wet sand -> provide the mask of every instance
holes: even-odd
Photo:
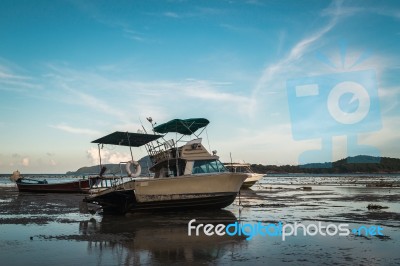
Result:
[[[387,188],[367,187],[363,184],[355,184],[308,182],[296,182],[292,179],[285,183],[274,182],[273,178],[265,178],[262,182],[249,190],[242,190],[235,202],[225,210],[204,212],[180,212],[131,214],[123,216],[104,216],[100,213],[79,213],[79,205],[84,195],[76,194],[47,194],[19,193],[14,187],[0,188],[0,259],[3,265],[69,265],[77,263],[87,265],[161,265],[168,264],[183,265],[187,264],[255,265],[400,265],[400,256],[398,249],[400,242],[400,187]],[[362,225],[383,227],[384,236],[374,236],[362,234],[351,234],[347,236],[291,236],[284,241],[278,236],[257,236],[247,241],[245,236],[188,236],[188,222],[192,219],[196,219],[198,223],[227,224],[239,221],[243,223],[301,223],[305,225],[319,221],[328,224],[348,223],[352,229]],[[389,208],[372,210],[367,209],[368,204],[377,204]],[[312,189],[302,189],[306,185]]]

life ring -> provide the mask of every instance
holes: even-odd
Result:
[[[128,162],[127,161],[126,167],[126,171],[129,177],[138,177],[141,173],[141,167],[139,163],[136,161],[132,160]],[[130,167],[132,164],[135,165],[136,171],[133,173],[131,172]]]

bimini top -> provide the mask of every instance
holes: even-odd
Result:
[[[123,132],[116,131],[116,132],[110,134],[96,140],[92,141],[92,143],[107,144],[118,145],[135,147],[139,147],[157,139],[163,136],[160,135],[146,134],[137,133]]]
[[[209,123],[208,119],[202,118],[192,118],[190,119],[174,119],[166,123],[159,125],[154,128],[154,131],[158,133],[164,134],[172,132],[176,132],[181,134],[184,135],[191,135],[195,132],[200,128],[207,126]]]

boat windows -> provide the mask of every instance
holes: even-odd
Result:
[[[224,172],[226,172],[227,171],[223,164],[218,160],[200,160],[194,162],[193,167],[192,173],[194,174],[205,173]]]
[[[226,166],[230,172],[239,173],[252,173],[251,169],[247,166],[234,166],[232,167],[228,165]]]

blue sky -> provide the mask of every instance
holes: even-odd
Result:
[[[327,110],[327,99],[317,98],[301,119],[304,110],[290,109],[295,100],[288,97],[288,80],[301,80],[312,77],[333,77],[341,73],[350,73],[345,81],[361,82],[355,72],[373,70],[373,87],[378,92],[369,99],[347,100],[350,113],[367,102],[379,107],[378,126],[355,125],[359,144],[375,146],[382,156],[400,157],[399,119],[400,71],[400,4],[395,1],[174,1],[67,1],[1,1],[0,6],[0,127],[1,132],[0,173],[10,173],[18,168],[23,173],[61,173],[97,163],[96,148],[90,141],[117,130],[135,132],[141,128],[140,121],[147,127],[146,117],[150,116],[160,124],[174,118],[207,117],[211,122],[207,130],[210,148],[217,151],[223,161],[228,161],[230,151],[234,160],[266,164],[298,164],[300,153],[312,149],[320,149],[322,137],[330,139],[334,145],[330,153],[334,160],[347,157],[347,131],[338,133],[322,126],[317,130],[315,125],[324,122],[325,118],[317,115]],[[128,150],[108,147],[104,151],[104,162],[116,162],[127,158]],[[292,124],[310,125],[310,137],[298,141]],[[145,155],[144,149],[135,150],[135,158]],[[313,156],[310,161],[324,161],[321,156]],[[338,106],[346,109],[346,98]]]

